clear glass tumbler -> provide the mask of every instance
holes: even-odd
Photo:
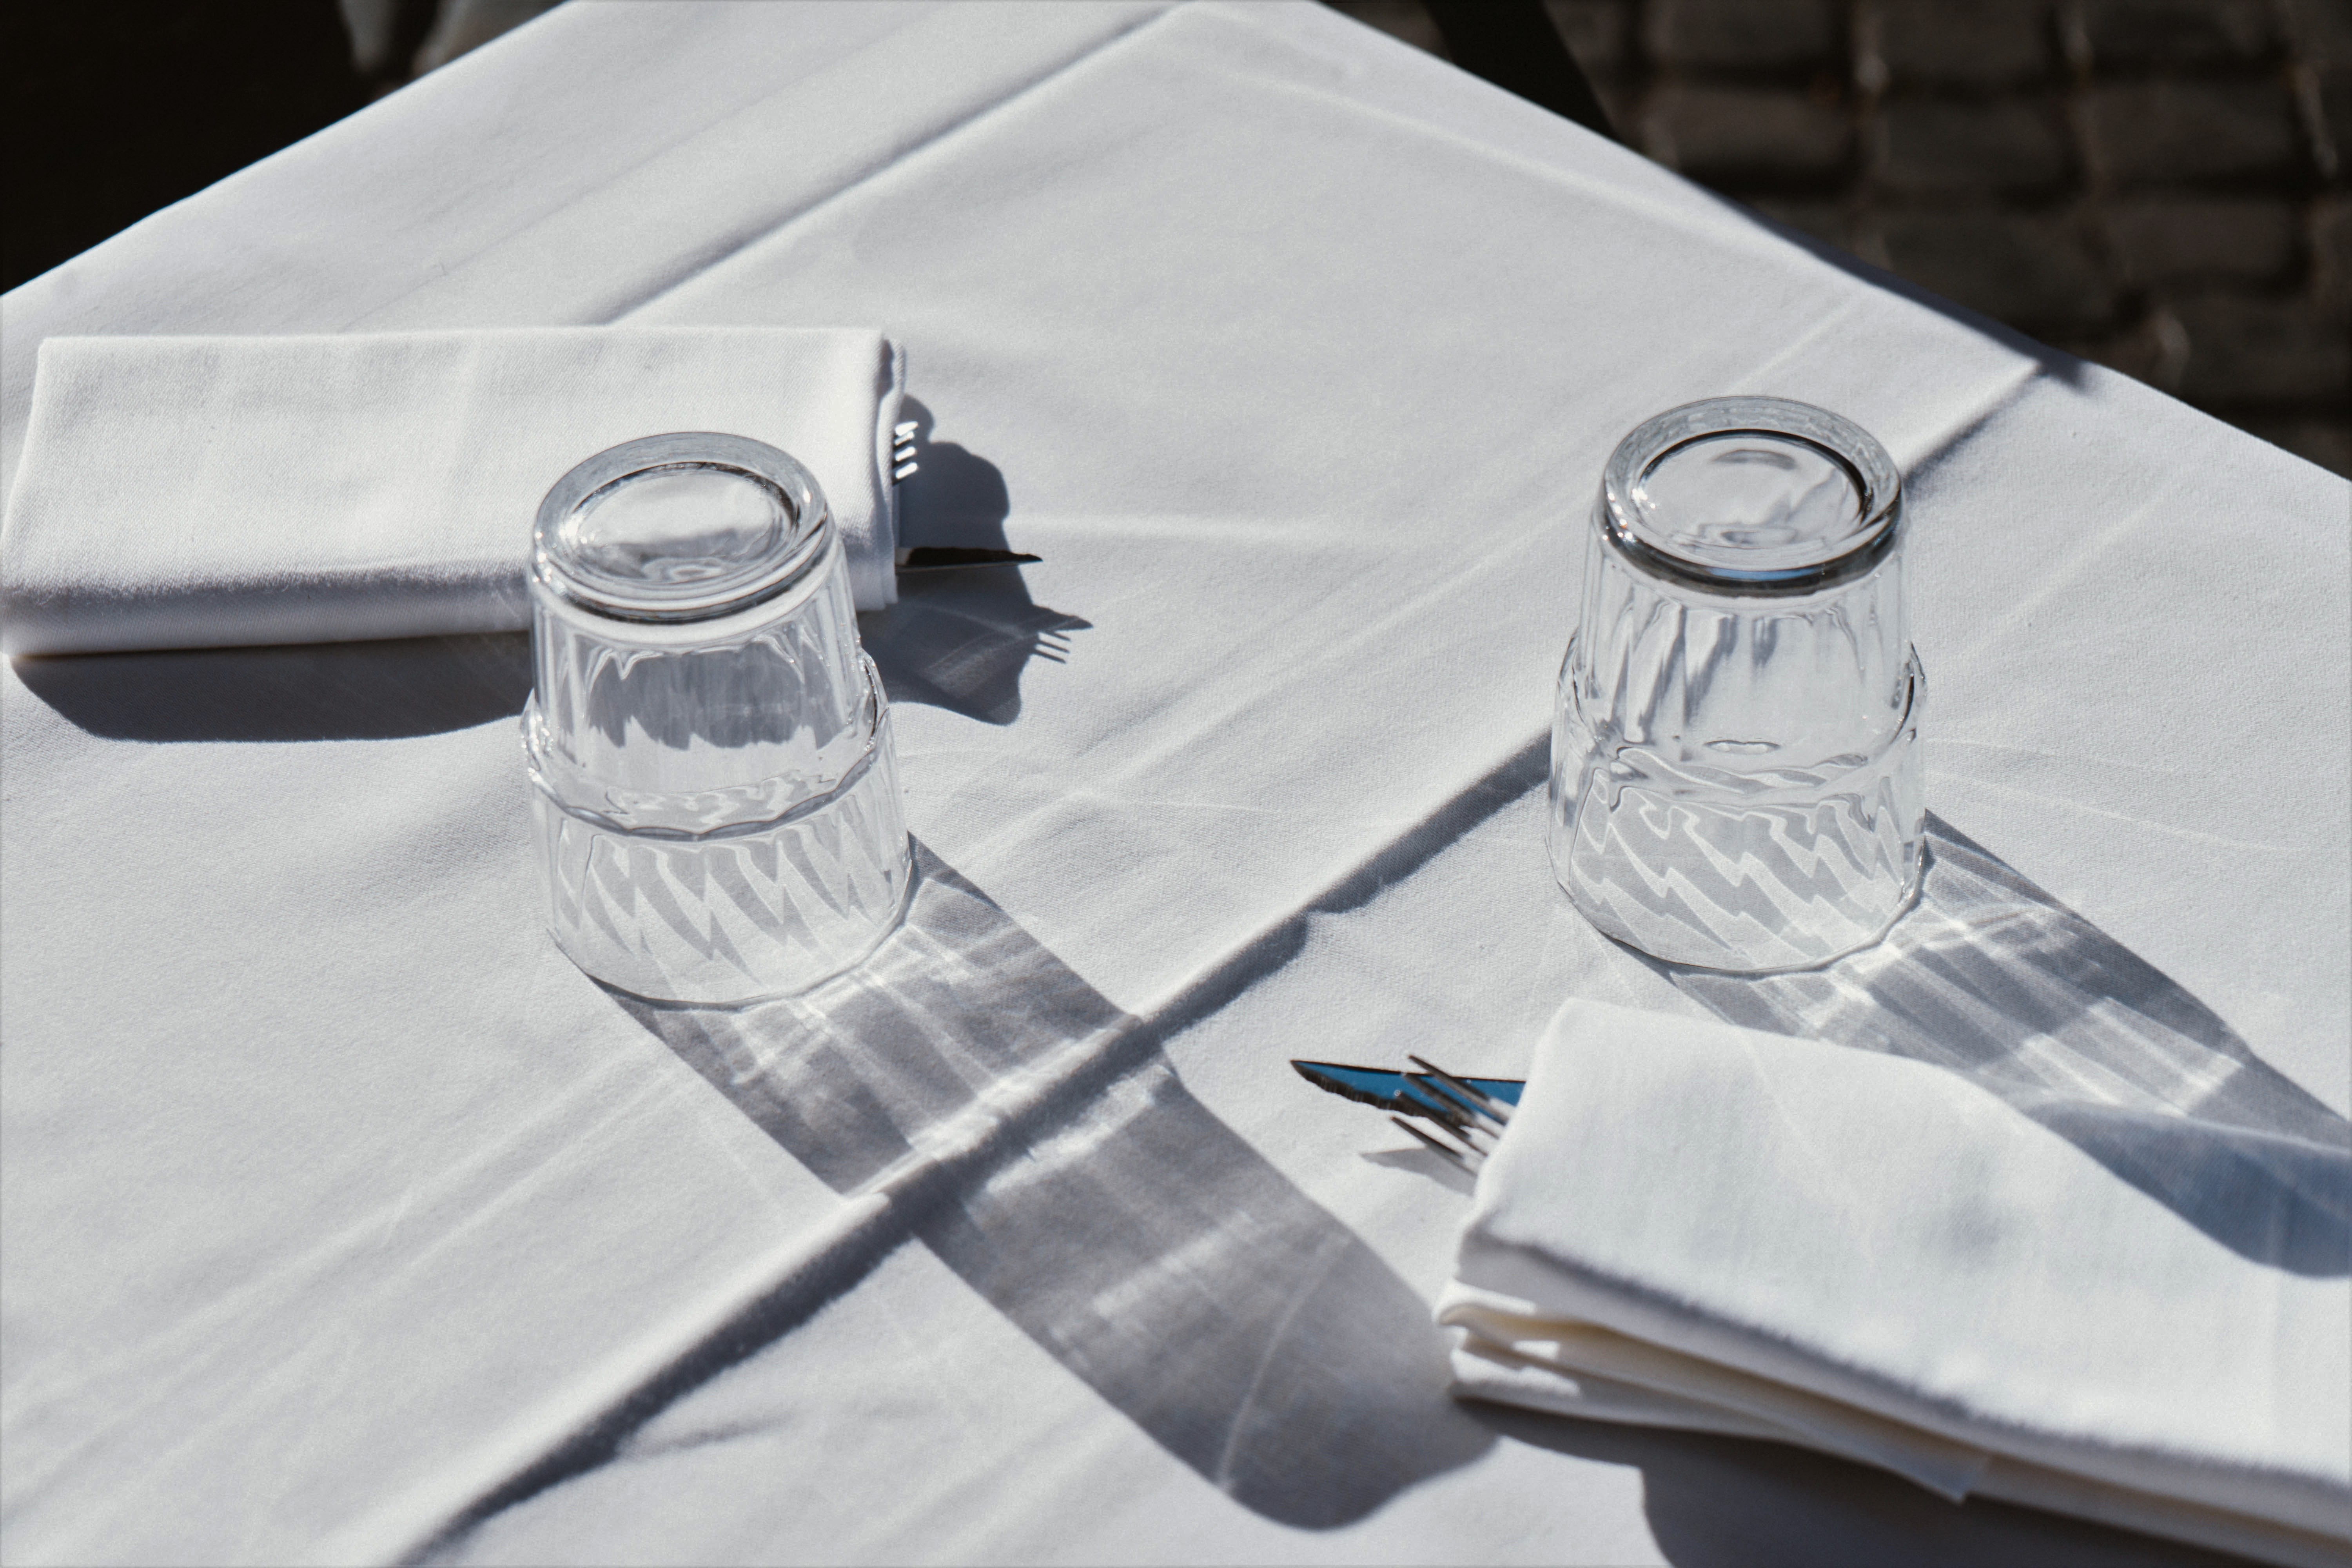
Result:
[[[1738,396],[1691,404],[1657,416],[1631,431],[1609,458],[1592,518],[1580,621],[1560,670],[1553,734],[1549,841],[1554,874],[1578,909],[1604,933],[1670,963],[1750,973],[1820,964],[1877,941],[1916,897],[1923,862],[1923,806],[1916,731],[1925,682],[1905,626],[1900,476],[1880,444],[1850,421],[1801,402]]]
[[[816,480],[785,452],[737,436],[687,432],[646,437],[595,454],[557,481],[538,511],[531,583],[534,690],[523,721],[548,921],[558,946],[589,974],[625,992],[662,1000],[725,1005],[803,990],[860,962],[900,920],[912,879],[886,697],[858,639],[843,547]]]

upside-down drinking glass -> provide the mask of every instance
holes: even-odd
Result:
[[[558,946],[589,974],[624,991],[661,1000],[728,1004],[803,990],[861,961],[900,920],[911,877],[886,697],[858,639],[843,549],[816,480],[785,452],[738,436],[682,432],[635,440],[591,457],[556,482],[537,514],[531,581],[535,683],[523,726],[548,921]]]
[[[1549,842],[1554,874],[1575,905],[1601,931],[1664,961],[1717,970],[1759,972],[1818,965],[1877,941],[1916,896],[1923,862],[1923,807],[1916,731],[1925,682],[1905,626],[1900,476],[1881,445],[1852,422],[1820,408],[1778,398],[1732,397],[1693,404],[1654,416],[1625,437],[1608,462],[1592,519],[1580,623],[1561,667],[1553,733]]]

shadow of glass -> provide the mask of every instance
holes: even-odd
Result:
[[[445,732],[519,716],[532,686],[529,637],[519,633],[317,645],[20,658],[11,661],[17,676],[38,699],[83,730],[107,738],[153,742],[397,739]]]
[[[1360,1240],[1193,1099],[1163,1058],[1157,1032],[1095,991],[954,871],[919,847],[919,882],[905,926],[863,967],[802,996],[732,1012],[622,1004],[764,1131],[836,1190],[849,1194],[939,1138],[947,1126],[1078,1054],[1089,1064],[1054,1087],[965,1179],[943,1184],[908,1220],[910,1231],[971,1288],[1175,1457],[1246,1507],[1289,1525],[1323,1530],[1359,1520],[1409,1486],[1475,1458],[1493,1439],[1446,1398],[1444,1345],[1423,1301]]]
[[[1927,866],[1919,901],[1879,945],[1813,971],[1747,977],[1650,963],[1679,988],[1733,1023],[1932,1062],[1971,1078],[2242,1257],[2304,1276],[2352,1275],[2352,1124],[2261,1059],[2226,1023],[2181,987],[1996,857],[1930,814]]]
[[[1033,656],[1061,662],[1069,651],[1066,633],[1090,627],[1091,622],[1034,604],[1017,566],[989,566],[901,575],[898,605],[860,617],[861,639],[882,673],[890,700],[936,706],[994,725],[1013,723],[1021,710],[1020,675]],[[901,421],[913,424],[917,470],[898,486],[899,543],[907,549],[941,547],[1005,550],[1009,494],[1002,470],[955,443],[931,442],[933,416],[926,405],[910,396],[901,404]]]

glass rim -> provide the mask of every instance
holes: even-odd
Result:
[[[1671,408],[1641,422],[1621,440],[1605,464],[1595,520],[1603,536],[1623,558],[1654,577],[1722,594],[1776,596],[1814,593],[1866,575],[1888,557],[1900,533],[1903,496],[1900,472],[1882,445],[1860,426],[1829,410],[1791,399],[1757,395],[1702,399]],[[1833,462],[1853,486],[1858,505],[1858,524],[1829,555],[1780,566],[1743,570],[1645,540],[1633,492],[1667,458],[1698,441],[1745,434],[1766,436],[1811,447]]]
[[[603,449],[570,468],[543,497],[534,521],[531,576],[560,597],[598,616],[630,622],[679,623],[715,619],[745,610],[782,595],[809,576],[827,557],[835,531],[825,498],[814,475],[787,452],[749,437],[711,431],[680,431],[646,436]],[[702,468],[738,474],[777,491],[791,515],[777,543],[740,567],[708,580],[680,584],[634,581],[595,572],[557,542],[562,526],[622,480],[665,468]]]

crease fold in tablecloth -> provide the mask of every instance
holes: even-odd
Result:
[[[1234,1028],[1185,1068],[1205,1105],[1338,1208],[1387,1194],[1357,1131],[1302,1140],[1249,1076],[1342,1016],[1384,1040],[1475,1037],[1505,1069],[1558,967],[1594,988],[1652,979],[1556,913],[1538,853],[1464,862],[1391,849],[1474,784],[1519,783],[1569,627],[1580,529],[1609,445],[1659,407],[1740,387],[1824,402],[1932,463],[1910,563],[1942,735],[2080,747],[2067,765],[1930,772],[1936,796],[2059,885],[2083,889],[2321,1093],[2342,1005],[2341,913],[2299,891],[2341,858],[2225,859],[2179,840],[2158,868],[2094,818],[2020,787],[2280,843],[2328,815],[2319,770],[2220,765],[2197,715],[2229,711],[2246,746],[2337,756],[2342,726],[2310,700],[2340,639],[2292,634],[2263,679],[2238,607],[2308,632],[2341,541],[2342,487],[2151,392],[2094,370],[2079,400],[2011,342],[1858,280],[1654,166],[1318,6],[1074,7],[676,4],[566,6],[7,296],[0,464],[13,464],[41,337],[466,330],[595,321],[724,251],[629,317],[630,327],[868,324],[910,347],[940,429],[996,476],[1045,600],[1092,628],[1022,674],[1017,719],[898,701],[910,826],[1065,965],[1127,1013]],[[510,1461],[682,1343],[839,1208],[840,1193],[551,951],[537,925],[510,712],[417,731],[222,722],[300,680],[363,714],[482,654],[515,691],[506,640],[418,666],[383,648],[173,659],[205,711],[159,725],[0,669],[8,787],[5,942],[9,1284],[5,1549],[26,1559],[298,1561],[394,1503],[506,1485]],[[514,1561],[652,1552],[730,1562],[789,1536],[830,1557],[1119,1555],[1130,1515],[1075,1536],[1070,1500],[1118,1492],[1230,1561],[1444,1538],[1504,1551],[1527,1453],[1400,1493],[1343,1538],[1155,1450],[1140,1422],[1024,1336],[1023,1321],[914,1246],[853,1285],[791,1285],[832,1303],[656,1422],[661,1464],[601,1464],[498,1515],[472,1546]],[[1570,1542],[1650,1552],[1641,1493],[1718,1484],[1715,1461],[1662,1443],[1647,1470],[1541,1454]],[[1824,1475],[1748,1493],[1759,1539],[1905,1527],[1898,1499]],[[2094,596],[2073,586],[1992,646],[1965,644],[2114,509],[2150,494]],[[1008,656],[980,580],[937,588],[913,673],[997,668]],[[284,1295],[236,1298],[237,1284],[375,1223],[382,1240]],[[1439,1222],[1396,1205],[1359,1227],[1416,1268],[1441,1266]],[[455,1219],[434,1181],[487,1145],[513,1149]],[[168,1400],[137,1351],[232,1298],[172,1366]],[[1960,1523],[1969,1542],[2080,1542],[2014,1520]],[[1387,114],[1343,117],[1266,84],[1305,79]],[[158,667],[143,658],[75,672],[86,693]],[[588,1081],[609,1089],[542,1126],[534,1114]],[[940,1443],[939,1466],[899,1466],[908,1430]],[[904,604],[866,628],[877,644],[912,629]],[[1518,178],[1487,147],[1581,182]],[[2131,765],[2179,757],[2179,789]]]

